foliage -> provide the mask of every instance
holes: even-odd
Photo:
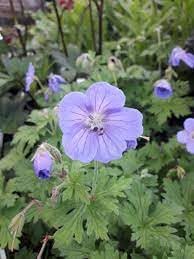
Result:
[[[45,258],[98,259],[190,259],[194,258],[194,164],[193,157],[176,141],[176,133],[182,127],[184,119],[192,116],[194,109],[193,70],[182,64],[174,70],[168,66],[168,59],[171,49],[178,44],[183,47],[186,41],[188,51],[194,50],[192,33],[194,21],[193,0],[159,1],[134,0],[104,1],[103,28],[103,54],[96,55],[92,34],[91,19],[88,1],[75,1],[74,9],[70,11],[58,9],[62,24],[62,30],[68,53],[68,58],[64,53],[52,1],[48,2],[45,12],[39,11],[32,14],[36,23],[28,29],[28,39],[26,43],[28,55],[23,58],[19,38],[9,45],[1,40],[0,77],[0,138],[3,132],[4,141],[0,149],[0,248],[5,248],[8,255],[17,258],[36,258],[42,246],[42,240],[49,236],[44,252]],[[57,114],[57,105],[64,95],[72,91],[84,91],[95,81],[106,81],[119,87],[126,94],[126,106],[139,109],[144,114],[144,135],[150,137],[150,142],[143,138],[138,139],[138,148],[124,153],[122,158],[107,164],[98,164],[98,171],[95,164],[82,164],[77,161],[72,161],[65,155],[61,146],[62,135],[58,127]],[[43,142],[56,147],[62,154],[62,161],[54,163],[52,177],[45,181],[37,178],[33,172],[32,159],[37,149]],[[173,89],[173,97],[167,100],[160,100],[153,96],[153,85],[155,81],[164,77],[170,81]],[[67,82],[61,86],[61,91],[50,95],[48,101],[43,97],[48,90],[48,77],[50,73],[61,74]],[[29,93],[24,92],[25,74],[30,61],[35,66],[36,76]],[[98,14],[96,6],[101,1],[91,1],[96,44],[99,45]],[[86,51],[91,62],[80,70],[76,63],[77,57]],[[111,70],[108,61],[114,54],[123,64]],[[24,211],[33,200],[34,204]],[[17,220],[22,215],[23,223]],[[13,236],[13,228],[18,230]],[[15,249],[13,255],[11,249]]]

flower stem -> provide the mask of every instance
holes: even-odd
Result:
[[[98,168],[98,161],[94,161],[94,174],[92,184],[92,194],[94,194],[96,190],[98,178],[99,171]]]
[[[99,40],[98,53],[96,53],[100,55],[102,54],[103,44],[103,12],[104,4],[104,0],[101,0],[99,6],[98,12],[99,26]]]
[[[67,58],[68,56],[68,54],[66,45],[64,39],[64,34],[61,23],[60,17],[57,6],[56,1],[56,0],[51,1],[53,2],[53,5],[57,20],[58,28],[61,36],[61,40],[63,48],[64,53]]]
[[[44,86],[43,85],[37,76],[35,76],[34,79],[38,84],[40,86],[41,90],[44,90]]]
[[[159,26],[156,30],[157,34],[158,46],[160,50],[161,47],[161,26]],[[161,76],[161,70],[162,70],[161,66],[162,66],[161,62],[161,58],[159,58],[158,63],[158,69]]]
[[[13,2],[13,0],[9,0],[9,2],[13,18],[14,22],[15,27],[16,25],[16,30],[18,35],[19,41],[23,51],[23,55],[26,56],[27,56],[26,45],[26,44],[22,36],[22,34],[19,28],[17,28],[18,22],[16,13],[15,8]]]
[[[115,85],[116,87],[118,85],[116,75],[114,70],[112,73]]]
[[[37,259],[41,259],[43,254],[48,241],[52,239],[53,239],[53,237],[48,235],[47,234],[43,240],[43,243],[39,253],[37,257]]]

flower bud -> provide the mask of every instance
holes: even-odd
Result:
[[[167,80],[163,79],[156,81],[154,85],[154,94],[157,98],[162,99],[166,99],[170,98],[173,94],[173,90],[170,84]]]
[[[18,235],[18,236],[20,235],[24,225],[25,219],[25,214],[22,212],[19,213],[12,219],[10,224],[9,227],[10,231],[12,235]]]
[[[185,170],[181,167],[179,166],[177,166],[177,175],[179,179],[182,179],[186,174]]]
[[[76,65],[79,71],[79,72],[83,72],[88,73],[88,71],[90,71],[93,65],[94,61],[92,57],[88,53],[84,53],[82,54],[78,57],[76,61]]]
[[[62,158],[62,156],[59,150],[55,147],[47,143],[43,143],[41,146],[49,152],[53,159],[57,162],[61,162]]]
[[[42,150],[38,150],[35,155],[33,162],[34,170],[37,177],[43,179],[47,179],[51,177],[51,174],[53,162],[52,158],[49,152],[47,151]]]
[[[123,66],[120,60],[114,56],[111,56],[108,60],[108,69],[113,72],[121,71],[125,70],[123,68]]]

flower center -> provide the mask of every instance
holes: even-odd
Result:
[[[100,135],[104,134],[103,133],[103,120],[104,118],[102,114],[98,113],[92,113],[94,114],[90,114],[87,119],[86,122],[87,128],[88,126],[90,130],[96,132]]]

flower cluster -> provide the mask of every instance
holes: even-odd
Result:
[[[128,149],[127,141],[131,141],[136,142],[137,138],[141,136],[143,132],[142,122],[143,118],[142,113],[135,109],[124,107],[125,101],[125,97],[122,91],[115,87],[105,82],[99,82],[90,86],[85,93],[77,92],[73,92],[66,95],[59,104],[58,114],[59,120],[59,124],[63,134],[62,143],[66,154],[73,160],[79,160],[86,163],[94,160],[106,163],[112,160],[121,158],[124,151]]]
[[[142,123],[143,119],[141,112],[136,109],[124,107],[125,101],[125,96],[122,91],[106,82],[98,82],[91,85],[85,93],[77,92],[72,92],[66,95],[61,101],[58,106],[58,113],[59,125],[63,134],[62,143],[65,154],[74,160],[78,160],[85,163],[89,163],[93,160],[105,163],[122,157],[123,152],[137,147],[137,139],[143,134],[143,127]],[[46,179],[50,177],[53,163],[53,159],[49,151],[40,148],[36,153],[34,159],[34,169],[36,174],[39,178]],[[177,132],[177,141],[185,145],[188,152],[194,154],[194,119],[189,118],[184,121],[184,130]],[[180,47],[176,47],[172,51],[169,62],[171,66],[178,66],[181,60],[193,69],[194,66],[194,55],[188,53]],[[160,79],[154,83],[154,95],[161,99],[167,99],[172,96],[173,92],[171,85],[166,79]],[[54,93],[61,91],[60,85],[66,82],[60,75],[50,74],[48,84],[49,90]],[[26,90],[29,90],[34,78],[35,71],[33,65],[30,63],[26,76]],[[84,54],[77,59],[77,65],[88,62],[88,54]]]

